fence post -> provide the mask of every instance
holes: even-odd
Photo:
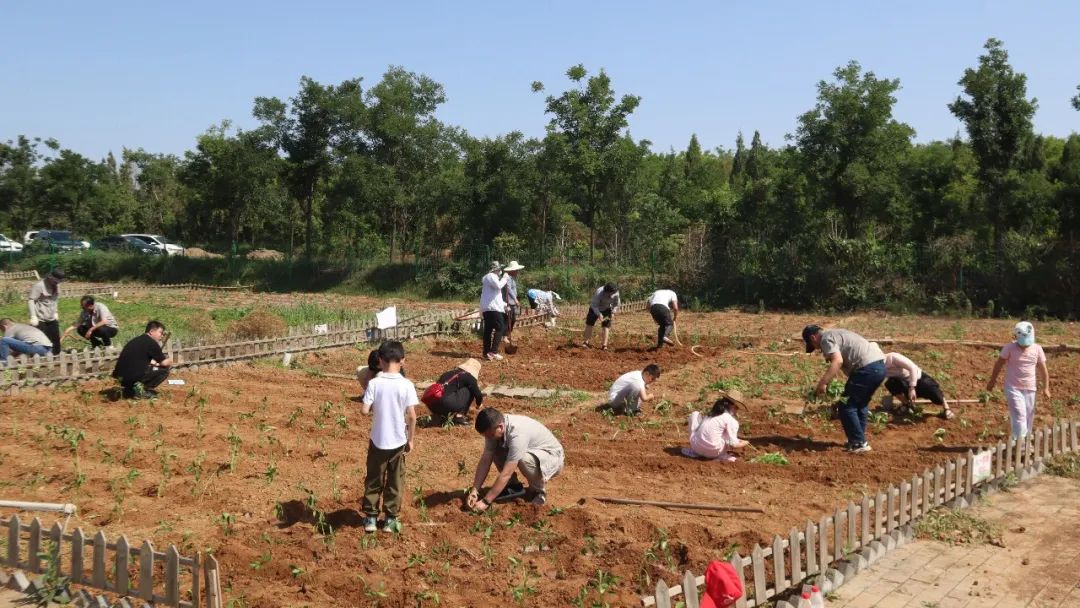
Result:
[[[80,527],[76,529],[72,535],[71,542],[72,548],[70,576],[71,582],[78,584],[83,582],[84,578],[84,550],[86,542],[84,533]]]
[[[669,588],[665,581],[662,578],[657,581],[654,598],[656,603],[656,608],[671,608],[671,601]]]
[[[100,530],[95,535],[93,541],[93,555],[92,576],[91,585],[99,589],[108,589],[105,571],[107,542],[104,532]]]
[[[41,560],[40,556],[41,550],[40,544],[41,538],[41,521],[36,517],[31,520],[29,528],[28,553],[28,557],[27,562],[29,571],[33,573],[41,573]]]
[[[806,568],[806,575],[812,575],[820,573],[817,563],[817,528],[814,522],[808,520],[805,526],[806,556],[807,561]]]
[[[174,545],[170,545],[166,551],[165,566],[165,603],[170,606],[179,606],[179,561],[180,557],[177,549]]]
[[[759,544],[755,543],[751,553],[751,562],[753,574],[754,592],[755,605],[759,606],[764,605],[767,588],[767,584],[765,574],[765,562],[763,550]]]
[[[699,595],[695,575],[689,570],[684,572],[682,586],[684,597],[685,608],[699,608]]]
[[[130,555],[130,546],[126,536],[121,535],[116,542],[115,557],[115,591],[122,595],[127,595],[130,589],[129,574],[128,568]]]
[[[799,535],[799,531],[797,527],[793,527],[789,534],[789,546],[791,554],[791,578],[793,585],[797,581],[802,580],[804,576],[802,568],[802,548]]]
[[[847,507],[847,543],[854,551],[862,547],[856,529],[857,520],[856,505],[851,501],[849,501]]]
[[[785,561],[783,539],[778,535],[774,535],[773,545],[774,583],[776,592],[779,593],[786,588]]]
[[[18,568],[20,564],[19,554],[20,544],[21,521],[18,515],[13,515],[8,521],[8,537],[7,541],[8,549],[8,553],[6,565],[13,568]]]
[[[874,520],[872,525],[873,531],[873,535],[875,539],[881,537],[883,526],[882,521],[882,517],[885,507],[885,503],[886,501],[884,493],[879,492],[874,499]]]
[[[736,608],[746,608],[748,604],[743,559],[741,555],[736,550],[729,560],[737,575],[743,592],[736,601]]]
[[[830,555],[828,549],[828,536],[829,516],[827,515],[821,518],[817,528],[818,536],[819,571],[821,575],[821,581],[824,581],[824,576],[831,562]]]
[[[906,524],[911,519],[908,512],[908,500],[910,492],[910,487],[907,481],[903,480],[900,485],[899,494],[899,516],[897,521],[897,525],[902,526]]]
[[[886,514],[885,529],[886,533],[891,533],[895,528],[895,521],[898,519],[896,511],[897,502],[896,501],[896,490],[894,486],[890,485],[886,491],[887,495],[886,500]]]
[[[870,498],[864,493],[860,507],[862,542],[862,546],[868,546],[874,540],[874,536],[871,532],[870,527]]]

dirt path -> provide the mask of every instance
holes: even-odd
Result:
[[[1080,530],[1080,481],[1046,475],[1009,492],[997,494],[972,510],[972,514],[1000,526],[1004,533],[1004,545],[952,546],[935,541],[916,541],[898,549],[842,587],[836,600],[829,604],[835,608],[908,607],[960,608],[968,606],[1023,607],[1080,607],[1080,547],[1072,536],[1062,531]]]

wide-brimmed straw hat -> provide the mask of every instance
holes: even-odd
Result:
[[[481,370],[481,362],[474,358],[469,358],[457,366],[460,369],[468,373],[478,380],[478,377]]]
[[[503,270],[508,272],[520,270],[525,268],[525,266],[519,264],[516,260],[512,260]]]
[[[732,389],[728,391],[719,390],[719,398],[726,398],[730,400],[740,407],[746,407],[745,399],[742,393],[736,389]]]

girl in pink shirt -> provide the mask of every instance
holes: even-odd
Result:
[[[703,420],[700,412],[692,412],[689,422],[689,439],[690,447],[682,449],[683,455],[694,458],[704,458],[733,463],[737,458],[728,450],[746,446],[748,442],[738,439],[739,422],[734,416],[740,406],[744,405],[742,394],[736,390],[720,394],[721,398],[715,402],[708,417]]]
[[[1037,375],[1043,378],[1043,394],[1047,399],[1051,399],[1050,381],[1044,352],[1040,345],[1035,344],[1035,332],[1031,323],[1025,321],[1017,324],[1014,329],[1015,341],[1004,346],[994,366],[991,377],[987,385],[987,391],[993,391],[1001,369],[1005,367],[1004,391],[1010,417],[1012,438],[1021,438],[1031,432],[1033,427],[1037,385]]]

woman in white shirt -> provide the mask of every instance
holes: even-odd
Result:
[[[703,420],[700,412],[692,412],[689,421],[689,447],[681,449],[684,456],[696,458],[705,458],[722,462],[732,462],[737,459],[729,450],[745,447],[749,443],[738,438],[739,423],[735,416],[739,408],[745,406],[742,394],[737,389],[726,392],[721,392],[721,396],[714,404],[708,416]]]

